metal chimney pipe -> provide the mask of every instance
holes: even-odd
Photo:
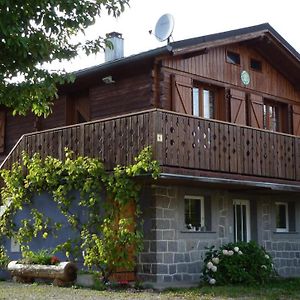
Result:
[[[111,32],[106,35],[107,39],[112,43],[113,47],[111,50],[109,47],[106,47],[105,49],[105,62],[107,62],[122,58],[124,57],[124,40],[121,33],[115,32]]]

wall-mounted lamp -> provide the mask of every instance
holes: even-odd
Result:
[[[110,76],[104,77],[103,76],[102,81],[106,84],[112,84],[116,82],[113,80],[111,74]]]

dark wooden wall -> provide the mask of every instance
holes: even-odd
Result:
[[[130,76],[116,77],[116,82],[113,84],[103,84],[90,88],[89,94],[91,109],[91,119],[94,120],[105,117],[117,115],[145,109],[151,108],[151,91],[152,87],[151,82],[151,74],[149,69],[148,73],[134,74]]]
[[[138,69],[131,68],[128,72],[123,68],[112,73],[115,83],[111,84],[106,84],[102,82],[102,78],[108,74],[95,74],[84,80],[79,80],[67,88],[61,89],[59,99],[54,101],[53,109],[53,113],[45,119],[43,117],[37,118],[31,114],[24,116],[12,116],[10,112],[6,112],[5,129],[5,151],[0,156],[0,161],[2,161],[22,135],[26,133],[68,125],[73,123],[72,112],[69,111],[74,108],[69,102],[76,102],[84,93],[87,108],[90,112],[89,119],[93,120],[150,108],[152,107],[151,97],[152,93],[151,67],[147,69]],[[85,104],[80,101],[81,106]]]
[[[242,44],[232,45],[209,49],[207,53],[185,59],[179,58],[174,58],[164,59],[162,63],[162,68],[164,84],[161,89],[161,104],[162,108],[170,109],[171,105],[171,93],[170,88],[172,85],[170,76],[176,74],[183,76],[187,76],[193,80],[211,83],[219,86],[228,87],[236,87],[251,93],[262,93],[264,97],[275,97],[280,101],[292,104],[300,103],[300,93],[294,87],[280,72],[271,65],[269,61],[253,48]],[[234,51],[240,54],[241,64],[237,65],[231,64],[226,62],[226,50]],[[262,72],[252,70],[250,67],[250,57],[262,61]],[[241,70],[245,70],[250,74],[251,80],[250,84],[246,87],[243,86],[240,77]]]

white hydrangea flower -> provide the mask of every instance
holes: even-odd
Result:
[[[214,257],[213,259],[212,257],[212,262],[217,265],[218,263],[219,265],[219,261],[220,261],[218,257]]]
[[[217,270],[217,266],[213,265],[211,269],[213,271],[211,272],[216,272]]]
[[[235,253],[231,250],[229,250],[228,253],[229,256],[231,256]]]
[[[207,264],[207,268],[210,269],[212,269],[213,265],[214,266],[212,262],[209,261]]]
[[[262,265],[261,268],[266,269],[267,269],[267,266],[266,265]]]
[[[209,284],[213,285],[216,284],[216,280],[213,278],[212,277],[209,281]]]
[[[222,251],[223,255],[228,255],[228,250],[225,249]]]
[[[239,247],[236,246],[235,248],[234,246],[234,250],[235,252],[239,252]]]
[[[241,255],[243,254],[242,251],[238,251],[238,254]]]

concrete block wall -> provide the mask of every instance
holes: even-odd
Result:
[[[275,268],[279,275],[285,277],[293,277],[300,276],[300,235],[297,229],[299,230],[299,224],[296,223],[296,232],[285,233],[281,233],[275,232],[275,220],[274,211],[275,201],[270,197],[265,197],[261,199],[261,207],[260,211],[262,223],[262,237],[261,243],[265,248],[272,256]],[[297,214],[298,210],[296,210],[296,219],[297,221]]]
[[[227,200],[223,197],[219,197],[219,201],[215,201],[216,203],[218,212],[216,214],[218,221],[214,226],[214,231],[208,232],[189,232],[183,228],[184,217],[183,200],[178,194],[180,191],[180,187],[168,186],[156,186],[152,188],[151,200],[148,204],[146,216],[151,218],[151,223],[148,222],[144,227],[145,234],[144,249],[139,257],[138,272],[138,276],[141,280],[159,283],[162,282],[168,283],[175,282],[199,282],[205,254],[206,248],[213,245],[217,247],[229,241],[228,232],[228,207]]]
[[[144,222],[144,251],[139,255],[138,264],[138,277],[143,281],[156,283],[199,282],[206,248],[213,245],[218,247],[234,240],[233,231],[233,199],[241,199],[250,200],[251,204],[250,214],[251,230],[251,238],[266,248],[273,258],[275,267],[279,275],[287,277],[294,276],[300,276],[300,223],[300,203],[296,205],[296,231],[292,233],[277,233],[275,227],[275,201],[282,201],[295,200],[295,195],[280,194],[270,195],[255,193],[239,194],[224,190],[196,188],[192,188],[181,186],[152,186],[147,192],[146,201],[142,201],[143,205],[142,209]],[[211,230],[207,232],[192,232],[184,229],[184,195],[204,195],[208,195],[211,202]]]

